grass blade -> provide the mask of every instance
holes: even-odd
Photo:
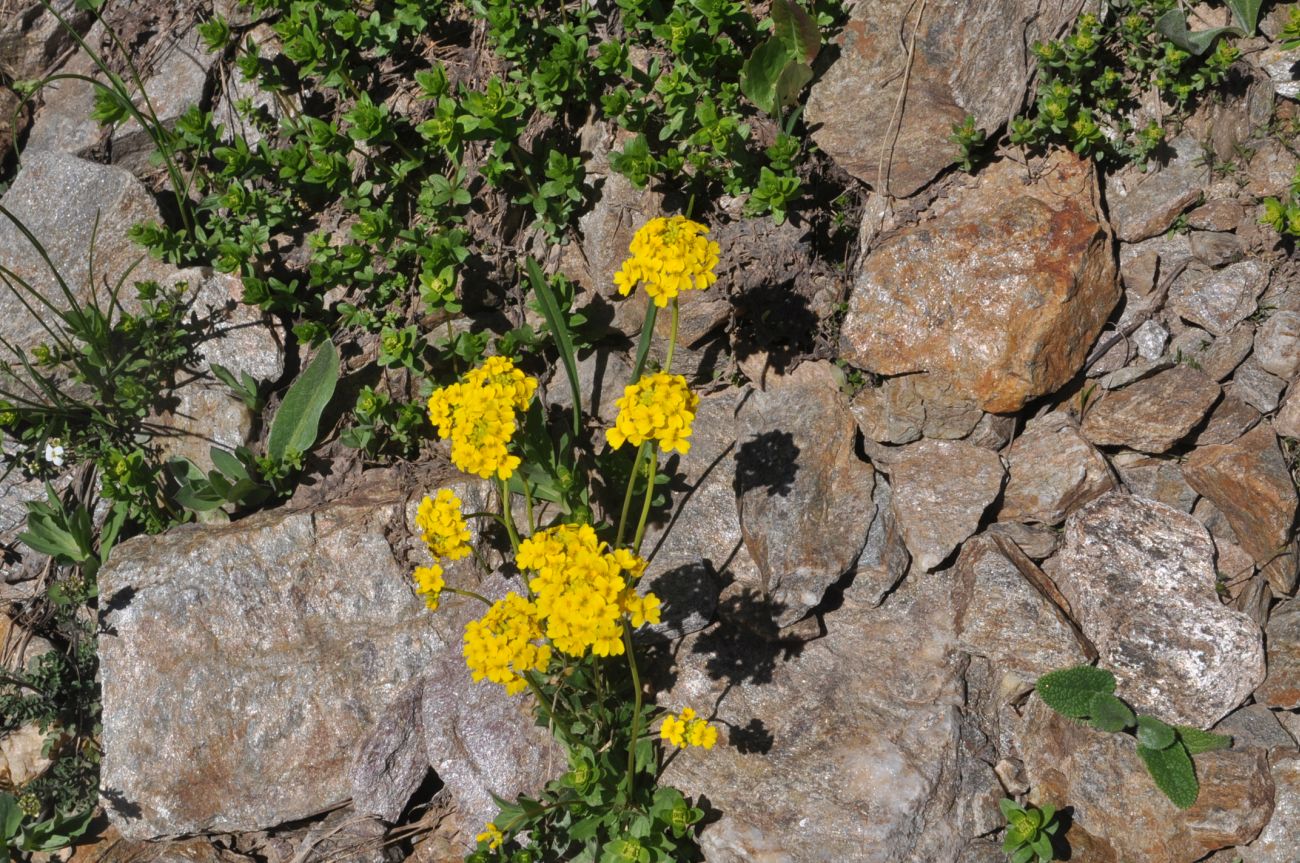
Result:
[[[575,439],[580,436],[582,408],[581,403],[581,392],[572,337],[555,296],[535,260],[529,256],[526,264],[528,275],[547,325],[555,339],[571,388],[573,400],[573,428]]]

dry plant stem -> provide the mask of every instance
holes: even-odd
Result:
[[[650,446],[650,442],[646,441],[641,444],[634,458],[626,489],[617,532],[615,546],[622,547],[627,520],[631,506],[636,478],[645,455]]]
[[[520,540],[513,522],[510,505],[510,494],[507,480],[500,480],[499,485],[502,510],[502,519],[510,539],[514,552],[518,553],[520,546]]]

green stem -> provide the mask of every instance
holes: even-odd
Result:
[[[634,554],[639,554],[641,543],[643,538],[654,493],[654,488],[657,471],[657,455],[652,448],[648,463],[647,480],[647,485],[637,529],[631,548]]]
[[[663,369],[665,374],[670,373],[671,366],[675,351],[678,336],[679,318],[679,308],[678,299],[674,297],[671,303],[671,322],[670,333],[665,361]]]
[[[525,496],[526,508],[526,517],[528,529],[530,535],[536,531],[534,516],[534,503],[529,484],[526,480],[523,483]]]
[[[642,692],[639,673],[633,647],[631,629],[626,617],[622,619],[625,650],[634,688],[634,710],[628,747],[627,774],[627,794],[629,801],[633,797],[635,778],[635,753],[639,736],[642,704]]]
[[[520,545],[520,540],[513,521],[510,504],[510,494],[507,480],[500,480],[499,484],[502,509],[502,520],[510,539],[514,552],[518,553]]]
[[[442,591],[462,596],[468,597],[479,601],[490,607],[494,604],[487,598],[476,592],[460,588],[444,587]]]
[[[492,570],[475,545],[471,543],[470,548],[474,558],[479,565],[483,570],[485,574],[490,574]]]
[[[640,468],[641,463],[650,444],[647,440],[641,444],[634,458],[626,489],[616,537],[615,547],[621,547],[625,533],[626,522],[631,506],[636,478]]]

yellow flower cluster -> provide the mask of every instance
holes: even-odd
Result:
[[[619,410],[614,427],[606,430],[606,440],[616,450],[626,441],[638,446],[646,440],[655,440],[664,452],[676,451],[685,454],[689,451],[691,428],[700,397],[690,390],[683,376],[660,372],[644,376],[637,382],[626,387],[623,396],[615,402]]]
[[[524,375],[507,357],[489,357],[482,366],[468,373],[458,382],[434,392],[428,402],[429,415],[441,438],[451,438],[451,461],[462,471],[484,478],[495,476],[503,480],[508,479],[520,463],[519,457],[508,454],[508,446],[517,428],[517,412],[526,410],[537,387],[537,379]]]
[[[435,500],[425,496],[419,506],[415,519],[415,525],[432,554],[436,557],[457,560],[470,554],[470,533],[461,511],[462,501],[449,489],[440,489]]]
[[[717,243],[706,239],[707,227],[682,216],[653,218],[636,232],[629,248],[632,256],[624,261],[621,270],[614,275],[614,283],[625,297],[640,282],[657,307],[664,307],[683,290],[707,288],[716,281],[715,269],[719,262],[720,248]]]
[[[445,585],[443,568],[436,562],[430,566],[416,567],[413,574],[416,585],[416,593],[423,597],[429,610],[434,611],[439,607],[440,595]]]
[[[543,639],[542,621],[535,605],[512,591],[493,604],[483,618],[467,623],[464,634],[463,655],[475,681],[486,679],[504,686],[508,695],[523,691],[527,684],[523,674],[530,670],[544,671],[551,657],[550,645],[536,643]]]
[[[493,823],[489,823],[485,826],[485,830],[476,836],[476,842],[488,842],[488,850],[494,850],[500,846],[504,840],[504,836],[501,830]]]
[[[632,585],[645,569],[645,562],[626,549],[607,550],[591,526],[585,525],[563,525],[540,531],[522,542],[516,559],[519,569],[535,573],[528,582],[547,636],[556,649],[575,657],[584,656],[589,648],[597,656],[623,655],[622,616],[627,613],[633,626],[659,622],[660,602],[653,594],[639,595]]]
[[[717,741],[718,734],[717,729],[701,718],[690,708],[684,708],[679,716],[669,715],[663,721],[660,732],[660,738],[681,749],[691,745],[710,750]]]

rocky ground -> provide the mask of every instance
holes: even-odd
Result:
[[[666,779],[705,799],[712,817],[700,840],[708,861],[1001,861],[999,800],[1013,793],[1068,809],[1070,858],[1081,863],[1295,863],[1300,831],[1300,623],[1296,465],[1300,442],[1300,291],[1294,247],[1258,224],[1261,197],[1285,194],[1296,160],[1283,133],[1300,117],[1289,66],[1268,52],[1283,9],[1244,48],[1236,87],[1202,103],[1156,165],[1105,170],[1068,152],[1000,151],[973,175],[953,171],[949,126],[966,114],[1002,122],[1019,110],[1031,81],[1024,45],[1070,22],[1078,4],[929,2],[935,25],[910,70],[910,96],[894,125],[903,2],[860,4],[807,100],[814,141],[861,186],[858,236],[848,261],[825,261],[807,223],[746,219],[723,203],[712,227],[725,256],[718,286],[683,303],[682,363],[704,390],[691,451],[674,464],[673,503],[651,528],[649,584],[666,604],[654,674],[663,705],[710,705],[723,739],[713,752],[681,752]],[[285,863],[456,859],[494,809],[488,791],[509,797],[553,775],[560,757],[518,701],[472,683],[458,652],[467,609],[453,602],[431,617],[408,584],[420,547],[407,526],[419,497],[441,483],[486,504],[487,484],[457,478],[431,447],[427,462],[372,470],[341,456],[286,504],[224,525],[189,525],[121,545],[99,577],[103,703],[102,830],[73,860]],[[10,168],[2,203],[49,243],[56,268],[83,286],[92,229],[100,273],[120,273],[139,256],[125,229],[159,213],[147,147],[129,127],[105,133],[89,118],[92,92],[68,79],[14,126],[0,87],[0,154]],[[165,417],[165,446],[201,458],[210,440],[234,447],[258,431],[252,414],[202,371],[214,362],[273,381],[286,371],[285,329],[238,304],[237,278],[143,261],[134,277],[190,282],[213,325],[196,373]],[[1065,721],[1031,693],[1039,674],[1092,661],[1116,674],[1120,696],[1144,713],[1233,735],[1232,749],[1197,756],[1200,800],[1181,811],[1155,790],[1129,739]],[[636,315],[616,301],[610,279],[634,230],[663,203],[611,173],[573,243],[548,263],[576,279],[617,330]],[[212,101],[219,69],[206,62],[185,19],[144,39],[162,115]],[[10,82],[87,63],[39,11],[11,14],[0,30],[0,67]],[[599,347],[582,364],[594,405],[608,413],[629,366],[625,349]],[[16,785],[47,767],[22,730],[0,740],[0,774]],[[9,476],[0,499],[0,538],[10,545],[40,484]],[[0,327],[11,344],[32,345],[42,334],[9,294],[0,294]],[[0,220],[0,265],[36,275],[41,265],[9,224]],[[0,596],[19,607],[36,582],[33,560],[10,564]],[[599,176],[605,155],[595,129],[589,171]]]

